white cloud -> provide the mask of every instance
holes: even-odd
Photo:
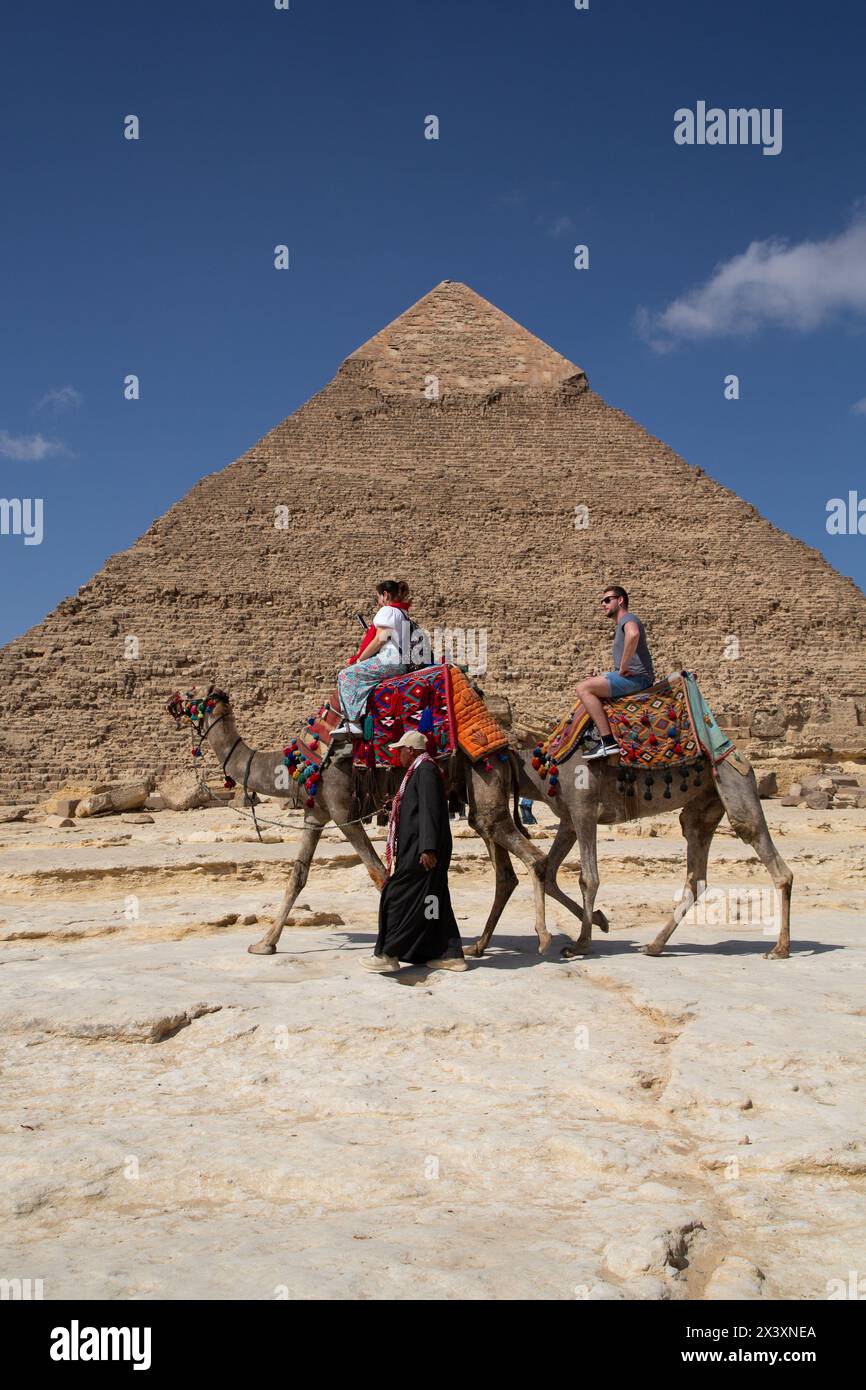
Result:
[[[557,237],[568,234],[575,230],[575,225],[571,217],[566,215],[553,218],[548,229],[550,236]]]
[[[851,412],[857,414],[866,415],[866,397],[864,397],[851,406]]]
[[[640,307],[635,317],[636,330],[657,350],[668,350],[679,341],[750,334],[770,325],[807,332],[841,317],[866,315],[866,210],[861,205],[847,230],[820,241],[804,241],[793,244],[778,238],[752,242],[744,252],[718,265],[705,283],[674,299],[663,311],[655,312]]]
[[[558,237],[572,233],[575,229],[575,225],[571,217],[567,215],[561,215],[553,217],[544,212],[538,212],[535,218],[536,225],[543,227],[549,236]]]
[[[53,414],[59,414],[69,410],[77,410],[82,401],[82,394],[70,384],[59,388],[52,388],[34,405],[34,411],[47,409]]]
[[[0,430],[0,456],[17,461],[39,461],[52,454],[67,454],[66,446],[60,440],[44,438],[41,434],[26,436],[13,436],[4,430]]]
[[[519,189],[513,189],[501,195],[494,204],[494,209],[520,210],[526,205],[526,195]]]

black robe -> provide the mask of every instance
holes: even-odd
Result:
[[[379,916],[379,931],[375,951],[376,956],[386,955],[419,965],[431,959],[462,957],[463,952],[447,882],[452,846],[447,800],[440,773],[432,763],[422,762],[412,773],[401,802],[396,849],[396,865],[381,894]],[[419,861],[420,854],[434,852],[438,858],[435,869],[427,872]]]

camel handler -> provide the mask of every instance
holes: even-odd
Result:
[[[389,747],[398,750],[400,766],[407,770],[395,796],[389,820],[385,860],[388,877],[381,894],[378,937],[373,956],[361,959],[362,967],[378,973],[392,973],[399,970],[401,962],[454,971],[468,970],[446,880],[453,846],[442,771],[427,751],[427,739],[420,731],[411,730]]]
[[[654,683],[653,663],[648,648],[643,621],[628,610],[628,593],[619,585],[608,585],[601,599],[605,616],[616,624],[613,648],[613,669],[601,675],[594,673],[578,683],[577,692],[587,712],[594,722],[601,741],[585,755],[585,760],[607,757],[619,751],[602,704],[602,699],[618,699],[647,688]]]

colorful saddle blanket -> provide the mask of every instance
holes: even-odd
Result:
[[[354,741],[354,763],[355,767],[394,766],[400,761],[389,746],[409,730],[419,730],[426,735],[428,751],[436,758],[448,758],[458,746],[474,761],[496,755],[506,757],[507,737],[459,667],[443,664],[383,680],[369,696],[364,738]]]
[[[398,766],[399,759],[389,746],[409,730],[418,729],[427,736],[427,751],[436,758],[448,758],[458,746],[474,761],[494,755],[507,759],[507,737],[460,668],[443,664],[383,680],[370,694],[364,725],[364,736],[353,741],[353,766],[361,768]],[[306,807],[313,806],[323,767],[330,754],[333,731],[342,721],[338,693],[334,690],[315,715],[309,717],[298,736],[282,751],[287,774],[307,791]]]
[[[620,765],[649,768],[676,767],[707,756],[715,767],[733,752],[733,744],[721,731],[698,688],[694,675],[689,672],[676,672],[637,694],[602,703],[620,750]],[[573,709],[557,726],[546,741],[534,750],[533,764],[544,776],[549,772],[555,777],[557,767],[572,757],[592,721],[579,700]]]
[[[304,761],[311,764],[316,768],[320,768],[329,755],[332,736],[342,719],[338,692],[334,690],[315,715],[307,718],[305,725],[292,745]]]
[[[443,664],[385,679],[370,693],[364,725],[364,737],[354,740],[353,760],[356,767],[395,766],[399,761],[389,746],[406,732],[420,729],[427,737],[428,752],[437,759],[449,756],[456,748],[456,731],[447,665]]]

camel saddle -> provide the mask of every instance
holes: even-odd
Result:
[[[385,679],[369,695],[363,738],[355,739],[353,761],[357,768],[398,766],[400,760],[390,746],[406,732],[416,729],[425,735],[429,754],[438,760],[449,759],[459,747],[473,762],[495,756],[507,757],[507,736],[495,720],[461,668],[443,663]]]
[[[620,766],[645,769],[676,768],[708,758],[714,767],[730,756],[738,771],[747,772],[749,764],[734,749],[733,743],[721,730],[699,689],[694,673],[682,671],[673,673],[644,690],[615,700],[601,701],[620,751]],[[544,778],[549,772],[555,777],[557,768],[575,753],[588,735],[592,722],[579,699],[545,741],[534,749],[533,764]]]

